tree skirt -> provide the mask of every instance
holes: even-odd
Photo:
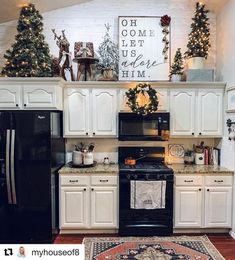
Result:
[[[177,236],[175,237],[110,237],[88,238],[84,238],[83,243],[85,246],[85,253],[86,257],[85,260],[123,260],[121,259],[130,260],[175,260],[179,259],[192,260],[225,260],[219,252],[210,241],[207,236]]]

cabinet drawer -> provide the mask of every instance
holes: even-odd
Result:
[[[233,180],[233,176],[205,176],[205,185],[216,186],[232,186]]]
[[[71,176],[60,176],[60,185],[63,186],[72,186],[89,185],[89,176],[73,176],[69,175]]]
[[[107,176],[103,175],[105,176],[91,176],[91,185],[103,185],[101,186],[108,185],[117,185],[118,179],[117,181],[117,176]]]
[[[203,181],[202,176],[175,176],[175,185],[180,186],[195,186],[202,185],[203,183]]]

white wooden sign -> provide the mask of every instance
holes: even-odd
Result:
[[[119,80],[124,81],[154,81],[169,80],[169,61],[170,57],[169,38],[169,26],[167,29],[168,33],[164,34],[164,28],[161,24],[161,17],[131,17],[119,17]],[[168,47],[166,50],[166,40],[168,43]]]

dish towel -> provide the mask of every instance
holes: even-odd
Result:
[[[166,185],[166,181],[131,181],[130,184],[131,191],[130,192],[131,196],[130,201],[130,205],[131,209],[164,209],[165,207],[165,201]]]

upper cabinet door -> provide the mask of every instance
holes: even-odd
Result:
[[[223,90],[217,90],[213,89],[215,90],[200,90],[198,94],[198,131],[199,135],[222,136],[222,125],[223,127],[222,118],[223,94]]]
[[[92,114],[93,118],[92,122],[93,126],[93,135],[104,136],[102,135],[112,136],[116,136],[117,132],[116,128],[117,124],[117,91],[113,89],[109,90],[110,89],[93,89],[92,94],[92,98],[93,112]]]
[[[168,90],[158,89],[156,89],[157,93],[158,101],[159,102],[158,107],[158,111],[169,111],[168,93]],[[125,93],[126,93],[127,89],[122,89],[120,90],[119,103],[119,109],[120,111],[131,112],[131,110],[129,106],[127,104],[127,97]]]
[[[170,112],[171,120],[170,125],[171,131],[171,135],[189,135],[194,136],[195,132],[195,128],[194,124],[195,118],[195,91],[193,90],[171,90],[170,93]]]
[[[21,86],[19,85],[9,85],[4,86],[0,86],[0,105],[1,109],[17,109],[21,108]]]
[[[31,85],[27,86],[26,84],[23,88],[24,98],[24,104],[23,104],[25,109],[33,109],[37,108],[40,109],[57,109],[59,104],[57,102],[57,87],[56,85],[54,86],[42,84],[34,84],[33,86]]]
[[[88,136],[89,134],[89,104],[90,106],[89,97],[89,91],[88,89],[70,88],[69,89],[65,89],[64,102],[64,136]]]

